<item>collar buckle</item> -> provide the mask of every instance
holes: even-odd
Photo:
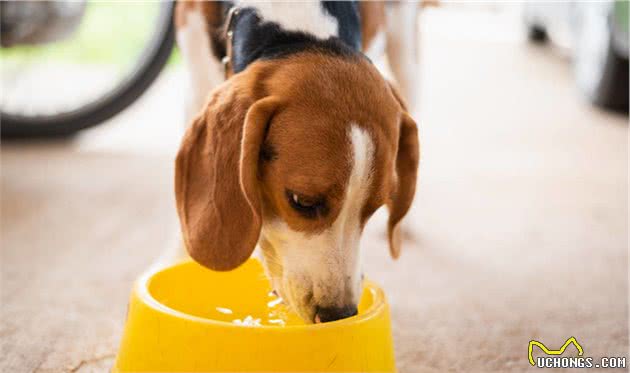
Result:
[[[235,19],[238,15],[240,11],[240,7],[235,6],[230,9],[227,16],[227,20],[225,26],[226,55],[222,59],[222,63],[224,67],[225,80],[234,74],[232,61],[233,49],[232,45],[233,43],[233,28],[235,23]]]

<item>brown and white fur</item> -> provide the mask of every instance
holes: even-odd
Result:
[[[188,114],[191,120],[176,160],[176,198],[185,246],[195,260],[212,269],[229,271],[244,262],[258,244],[261,248],[264,267],[276,291],[306,322],[324,322],[355,315],[361,290],[360,237],[366,221],[383,204],[391,211],[388,226],[391,255],[396,258],[400,250],[398,226],[413,201],[419,157],[417,130],[401,98],[370,62],[358,52],[332,52],[309,48],[284,56],[256,60],[226,81],[222,63],[213,53],[220,49],[224,18],[218,3],[179,3],[176,14],[177,38],[188,71],[190,83]],[[386,50],[394,73],[405,95],[415,99],[415,10],[406,9],[408,4],[359,3],[363,51],[373,49],[378,38],[386,40]],[[319,3],[266,3],[241,1],[238,6],[255,8],[261,19],[278,24],[283,30],[303,32],[320,40],[339,37],[339,20],[324,11]]]

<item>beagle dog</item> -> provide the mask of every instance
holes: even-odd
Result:
[[[261,249],[263,266],[276,292],[305,322],[327,322],[355,315],[362,288],[359,243],[364,224],[382,204],[389,208],[388,233],[391,257],[397,258],[400,252],[399,224],[413,201],[419,158],[418,130],[402,99],[364,54],[385,34],[388,57],[404,93],[409,94],[413,62],[401,63],[415,47],[415,3],[411,12],[407,3],[387,5],[382,3],[328,2],[273,3],[241,1],[233,3],[215,2],[179,2],[176,11],[177,39],[190,77],[191,91],[188,113],[191,119],[176,159],[175,184],[176,202],[185,247],[192,258],[208,268],[224,271],[234,269],[248,259],[258,244]]]

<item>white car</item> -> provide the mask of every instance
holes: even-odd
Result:
[[[543,42],[549,40],[556,41],[569,47],[571,51],[577,85],[591,102],[604,107],[628,112],[628,88],[629,84],[628,71],[628,1],[566,1],[564,2],[529,2],[524,5],[524,16],[530,40],[537,42]]]

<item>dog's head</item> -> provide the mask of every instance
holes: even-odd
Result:
[[[335,320],[355,314],[361,290],[361,273],[359,261],[359,243],[362,230],[369,217],[382,205],[387,205],[390,213],[388,228],[391,256],[398,257],[400,250],[398,225],[410,206],[414,195],[419,154],[416,126],[398,96],[367,59],[359,56],[341,57],[312,52],[304,52],[281,60],[258,61],[217,88],[186,133],[176,160],[176,198],[185,244],[191,256],[203,265],[216,270],[230,270],[242,264],[251,254],[259,241],[263,251],[265,268],[274,288],[306,322]]]

